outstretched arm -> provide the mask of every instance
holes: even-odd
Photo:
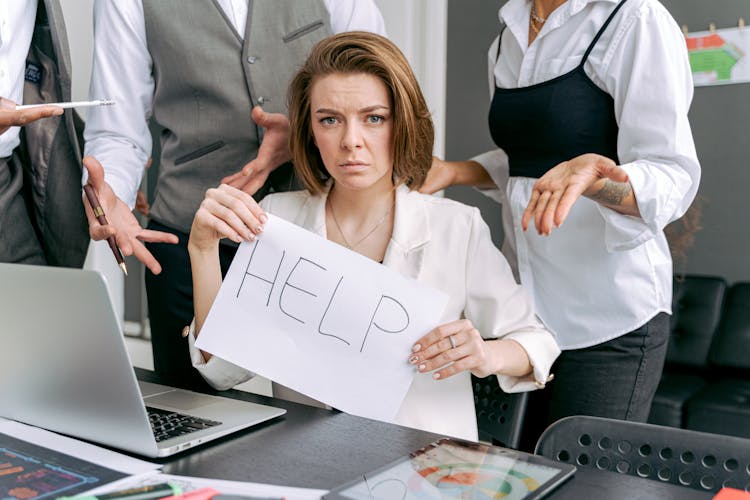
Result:
[[[458,185],[462,185],[483,188],[495,188],[496,186],[485,169],[480,164],[475,161],[470,160],[464,161],[445,161],[433,156],[433,161],[424,184],[420,187],[419,191],[426,194],[432,194],[451,186]]]

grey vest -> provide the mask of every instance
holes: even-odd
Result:
[[[80,133],[82,125],[70,109],[61,116],[48,118],[26,125],[21,132],[21,143],[15,152],[21,161],[23,179],[16,179],[25,199],[35,235],[41,244],[47,265],[78,267],[83,265],[89,242],[88,228],[82,202]],[[57,0],[39,0],[34,31],[28,55],[24,87],[24,103],[29,104],[71,100],[70,57],[62,11]],[[13,247],[13,238],[34,237],[12,228],[2,228],[4,242]]]
[[[207,0],[143,0],[144,14],[148,49],[153,60],[154,89],[153,118],[163,129],[161,136],[161,158],[155,198],[151,212],[152,217],[163,224],[183,232],[189,232],[193,217],[208,188],[217,186],[223,177],[237,172],[257,154],[261,134],[251,118],[251,108],[258,103],[267,111],[286,113],[286,92],[288,83],[315,43],[330,34],[329,14],[322,0],[250,0],[244,43],[217,3]],[[276,171],[255,197],[259,199],[271,190],[282,191],[291,189],[291,169],[287,166]]]

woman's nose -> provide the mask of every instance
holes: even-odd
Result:
[[[349,150],[353,150],[361,148],[363,145],[363,137],[360,128],[358,124],[350,124],[346,126],[346,127],[342,141],[342,148]]]

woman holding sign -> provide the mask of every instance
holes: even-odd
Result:
[[[320,233],[330,240],[444,292],[451,296],[443,314],[443,324],[416,341],[411,352],[404,352],[404,361],[413,364],[418,373],[396,417],[397,423],[442,434],[477,440],[477,429],[469,373],[482,377],[495,375],[506,392],[528,391],[545,386],[551,365],[560,352],[554,338],[537,319],[524,290],[514,280],[508,264],[494,245],[477,209],[451,201],[418,193],[432,162],[433,128],[427,106],[409,64],[396,46],[382,36],[352,31],[320,41],[292,82],[289,93],[290,147],[297,172],[307,190],[266,196],[260,207],[244,192],[225,185],[209,190],[193,222],[189,245],[195,290],[195,335],[199,333],[221,285],[218,251],[218,239],[226,237],[238,242],[254,240],[267,220],[266,211]],[[217,388],[228,388],[249,378],[251,373],[195,348],[190,341],[194,364],[209,382]]]

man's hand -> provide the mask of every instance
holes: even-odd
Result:
[[[290,128],[288,119],[285,115],[278,113],[265,113],[259,105],[252,109],[252,117],[256,124],[264,128],[265,133],[256,158],[245,165],[241,171],[222,179],[221,183],[229,185],[252,195],[263,186],[271,172],[279,166],[291,159],[288,143],[290,135]]]
[[[109,185],[105,182],[103,167],[94,157],[84,157],[83,163],[89,174],[88,183],[94,187],[107,219],[108,224],[104,226],[99,223],[92,210],[85,196],[83,197],[86,214],[88,219],[90,236],[94,241],[105,240],[114,234],[118,246],[124,255],[134,255],[155,274],[159,274],[161,270],[160,264],[146,248],[142,242],[177,243],[178,239],[176,235],[164,232],[143,229],[127,205],[117,197]]]
[[[22,126],[40,119],[52,116],[58,116],[63,114],[64,109],[58,106],[45,106],[21,110],[16,110],[16,103],[6,98],[0,97],[0,135],[11,127],[16,126]]]

